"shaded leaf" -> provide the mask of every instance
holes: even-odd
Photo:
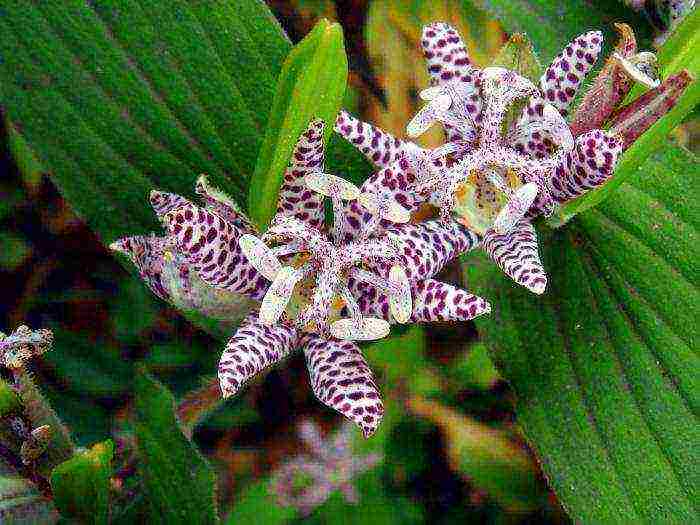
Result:
[[[550,483],[574,521],[586,523],[697,522],[700,480],[700,454],[696,445],[700,441],[697,339],[700,298],[698,273],[693,268],[700,254],[697,234],[700,221],[697,210],[698,186],[691,183],[691,173],[698,160],[690,153],[669,146],[639,169],[644,177],[621,185],[614,198],[583,214],[542,240],[543,262],[551,277],[548,292],[537,298],[508,281],[486,260],[465,267],[473,287],[489,290],[495,307],[491,316],[476,321],[500,364],[501,371],[516,391],[518,421],[537,454]]]
[[[13,149],[20,167],[30,172],[47,171],[79,215],[107,242],[124,235],[155,230],[157,225],[146,199],[152,187],[192,196],[196,177],[205,171],[212,183],[230,192],[239,202],[244,203],[248,177],[252,174],[271,106],[277,74],[291,45],[263,2],[255,0],[197,2],[150,0],[139,2],[129,0],[45,2],[32,3],[16,0],[3,3],[0,19],[1,41],[0,86]]]
[[[174,413],[174,399],[167,389],[143,371],[136,376],[136,431],[141,459],[144,490],[149,503],[151,519],[158,522],[197,524],[218,523],[215,496],[216,479],[212,470],[192,442],[185,437],[180,429]]]
[[[114,447],[112,440],[97,444],[87,451],[79,454],[59,465],[53,470],[50,480],[55,504],[64,518],[73,519],[80,523],[107,524],[109,516],[109,500],[110,478],[112,470],[111,465]]]
[[[276,210],[278,193],[293,150],[299,136],[306,128],[312,118],[322,118],[326,124],[325,139],[329,137],[345,92],[348,72],[342,30],[338,24],[332,24],[323,19],[314,28],[290,53],[284,64],[279,78],[265,137],[250,185],[248,204],[251,218],[261,230],[265,229]]]

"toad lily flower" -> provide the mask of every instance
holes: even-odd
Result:
[[[311,420],[301,422],[299,429],[299,435],[309,452],[298,455],[285,462],[274,474],[271,485],[272,492],[277,496],[278,503],[283,506],[296,508],[305,516],[324,503],[334,491],[339,491],[349,503],[358,504],[359,496],[351,481],[376,466],[383,458],[378,454],[358,455],[352,451],[351,427],[346,424],[332,436],[325,439],[321,436],[319,429]]]
[[[250,313],[227,344],[219,365],[220,384],[224,397],[235,395],[248,380],[299,348],[304,350],[315,396],[356,423],[367,437],[376,430],[384,410],[372,373],[355,341],[381,338],[388,334],[390,323],[412,321],[467,320],[491,310],[485,300],[432,278],[450,258],[477,245],[477,237],[456,223],[445,226],[436,221],[421,224],[395,223],[410,218],[404,207],[323,171],[323,122],[314,119],[298,141],[280,191],[277,212],[268,231],[263,236],[252,230],[251,223],[220,194],[200,180],[199,190],[207,204],[202,208],[177,195],[154,192],[151,201],[167,232],[163,238],[124,238],[114,247],[129,252],[148,285],[162,297],[171,298],[173,286],[164,275],[165,261],[174,266],[169,272],[196,282],[201,288],[261,301],[259,312]],[[333,201],[334,217],[333,225],[325,228],[323,199],[327,196]],[[362,224],[349,212],[360,209]]]
[[[445,23],[435,23],[424,28],[422,43],[433,85],[420,95],[429,102],[406,127],[409,135],[418,135],[438,121],[445,129],[448,144],[432,151],[393,137],[344,113],[338,120],[335,129],[353,143],[383,171],[389,171],[397,189],[395,195],[414,209],[422,202],[428,202],[440,208],[443,221],[455,220],[479,235],[486,253],[516,282],[539,294],[546,289],[546,276],[539,257],[535,230],[531,221],[539,215],[549,216],[562,204],[605,182],[611,176],[622,147],[618,139],[600,130],[592,130],[575,138],[564,118],[585,76],[594,64],[602,46],[601,32],[587,32],[573,40],[545,71],[537,86],[515,72],[499,67],[478,68],[474,66],[457,31]],[[506,129],[507,111],[518,99],[526,102],[519,117]]]

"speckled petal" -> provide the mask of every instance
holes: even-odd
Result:
[[[319,119],[313,119],[307,129],[299,138],[292,155],[290,163],[285,173],[283,182],[279,195],[277,214],[295,218],[307,224],[317,227],[323,225],[323,196],[307,188],[303,178],[308,174],[323,170],[324,150],[323,138],[324,122]]]
[[[246,234],[256,232],[256,228],[235,201],[223,192],[209,183],[208,179],[205,175],[201,175],[197,180],[195,187],[195,193],[199,195],[205,203],[205,208],[216,213]]]
[[[179,195],[171,193],[155,190],[151,190],[149,198],[152,207],[159,218],[162,218],[166,213],[183,206],[192,205],[192,203],[187,199]]]
[[[339,412],[359,426],[366,438],[372,435],[379,426],[384,412],[384,408],[373,375],[360,350],[354,343],[347,341],[329,340],[316,336],[309,336],[304,350],[310,375],[311,384],[314,392],[320,401]]]
[[[424,27],[422,35],[421,44],[428,66],[428,70],[433,85],[442,84],[456,79],[472,85],[474,81],[475,69],[472,65],[465,45],[455,28],[446,23],[436,22]]]
[[[115,251],[120,252],[127,256],[137,268],[140,276],[146,283],[156,296],[166,301],[170,300],[169,294],[163,285],[161,279],[164,261],[163,259],[164,251],[167,241],[166,237],[146,236],[133,236],[123,238],[111,244],[109,248]]]
[[[277,324],[273,326],[266,326],[261,323],[256,313],[252,313],[243,321],[235,334],[228,342],[219,363],[218,374],[221,390],[225,398],[236,394],[244,383],[263,370],[284,358],[299,345],[297,330],[285,324]]]
[[[491,311],[491,306],[486,300],[449,284],[432,279],[425,279],[415,283],[413,291],[413,312],[411,318],[412,322],[461,321],[466,321]]]
[[[333,337],[341,340],[354,341],[371,341],[381,339],[389,335],[390,329],[389,323],[383,319],[372,317],[361,317],[359,318],[341,319],[333,323],[330,327],[330,332]]]
[[[538,194],[538,186],[534,183],[529,183],[524,185],[514,192],[504,207],[498,214],[494,221],[493,226],[494,231],[499,234],[507,234],[515,225],[519,221],[523,218],[530,208]]]
[[[413,312],[411,286],[406,273],[405,269],[400,266],[396,265],[390,269],[388,279],[394,289],[389,295],[389,299],[390,311],[397,323],[406,323],[410,318],[412,310]]]
[[[299,275],[295,269],[286,265],[280,269],[264,297],[259,312],[260,323],[269,326],[276,324],[280,319],[291,298],[294,288],[299,279]]]
[[[169,212],[163,217],[163,221],[177,247],[179,254],[186,258],[188,263],[204,282],[212,286],[247,295],[255,299],[262,299],[269,283],[250,263],[243,254],[238,242],[242,232],[219,216],[207,210],[192,205],[188,205]]]
[[[601,185],[612,176],[618,158],[622,151],[622,141],[600,130],[593,130],[577,138],[573,150],[561,158],[558,164],[552,171],[549,177],[548,185],[551,196],[557,203],[563,203],[579,196],[591,189]]]
[[[264,242],[254,235],[244,234],[237,240],[242,253],[251,265],[262,275],[270,281],[274,281],[278,273],[282,267],[281,263],[273,250],[267,246]]]
[[[417,148],[415,144],[399,139],[388,133],[368,123],[358,120],[343,109],[338,115],[335,125],[335,130],[352,144],[370,160],[377,168],[382,169],[392,164],[410,150]]]
[[[362,193],[374,194],[376,198],[387,203],[392,200],[405,209],[410,212],[418,208],[412,190],[412,186],[416,179],[412,166],[407,158],[403,157],[390,166],[380,170],[366,180],[361,187]],[[371,212],[365,208],[358,201],[352,201],[345,208],[345,237],[346,241],[358,236],[372,220],[373,216]]]
[[[448,262],[461,254],[469,251],[477,246],[479,242],[478,237],[463,226],[454,221],[445,222],[437,220],[429,220],[421,223],[396,225],[386,229],[387,233],[395,235],[400,244],[400,257],[398,262],[406,271],[408,279],[412,281],[431,277],[440,271]],[[387,275],[389,268],[383,264],[379,273]]]
[[[600,31],[591,31],[577,37],[567,45],[563,51],[556,57],[540,79],[540,86],[547,100],[551,103],[563,114],[567,113],[572,102],[586,75],[594,65],[602,48],[603,36]]]
[[[321,172],[311,172],[304,177],[304,181],[307,187],[318,194],[329,197],[335,197],[344,200],[354,200],[358,198],[360,193],[359,189],[352,183],[340,177],[334,175]]]
[[[482,241],[484,249],[490,258],[495,261],[506,274],[517,283],[537,294],[542,294],[546,288],[547,278],[539,256],[537,238],[534,227],[527,219],[522,219],[508,234],[500,235],[491,230],[487,231]]]

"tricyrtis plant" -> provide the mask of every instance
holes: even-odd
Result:
[[[219,379],[224,397],[235,395],[247,380],[300,347],[304,350],[315,395],[323,402],[355,421],[367,436],[376,430],[384,411],[375,380],[358,346],[353,341],[380,339],[388,335],[390,323],[469,320],[490,310],[485,300],[432,278],[453,258],[477,245],[477,237],[459,224],[432,220],[409,224],[410,212],[387,194],[388,188],[378,192],[372,180],[359,188],[337,176],[324,173],[323,122],[314,119],[298,141],[284,179],[275,216],[268,230],[262,235],[221,194],[200,183],[200,192],[205,198],[205,207],[196,206],[183,197],[153,191],[150,201],[169,234],[164,237],[129,237],[113,243],[112,248],[127,253],[155,294],[168,299],[173,288],[194,289],[185,283],[194,278],[233,303],[238,295],[260,302],[259,312],[250,314],[227,344],[219,366]],[[332,224],[326,226],[323,198],[331,197],[334,214]]]
[[[568,43],[544,68],[525,34],[515,32],[490,64],[476,65],[454,26],[433,21],[421,31],[403,15],[393,19],[425,54],[430,84],[418,93],[422,105],[402,130],[382,130],[339,108],[352,102],[341,26],[323,20],[294,49],[261,1],[108,2],[10,2],[2,8],[0,50],[1,103],[11,149],[23,171],[49,174],[79,215],[129,261],[153,294],[202,324],[226,333],[217,376],[179,402],[139,364],[115,448],[110,440],[81,449],[41,394],[30,368],[51,346],[52,332],[21,327],[0,340],[0,520],[114,522],[218,523],[218,505],[228,491],[191,439],[197,422],[265,371],[301,349],[316,398],[351,422],[329,439],[308,421],[299,430],[307,449],[244,490],[253,501],[236,501],[228,521],[248,502],[257,521],[266,510],[304,514],[327,511],[338,491],[350,502],[378,497],[382,508],[395,509],[384,474],[398,484],[410,474],[392,464],[379,476],[372,471],[382,454],[357,455],[357,450],[390,448],[408,406],[419,419],[449,401],[414,403],[437,395],[448,379],[425,355],[425,335],[420,328],[395,326],[473,320],[517,397],[518,426],[536,454],[548,482],[576,523],[693,521],[697,491],[690,444],[696,443],[694,322],[695,196],[686,176],[698,165],[690,152],[666,144],[668,133],[693,111],[698,101],[698,15],[691,2],[624,2],[646,13],[668,40],[656,53],[643,49],[629,25],[615,24],[620,39],[600,67],[604,32],[588,30]],[[494,434],[487,423],[466,424],[457,406],[440,411],[454,459],[448,468],[499,494],[493,499],[521,510],[541,507],[535,473],[508,427]],[[507,30],[524,29],[553,56],[582,23],[602,27],[610,12],[573,0],[563,14],[552,2],[476,1],[498,11]],[[478,296],[436,277],[444,270],[459,265]],[[445,143],[432,149],[413,141],[440,125]],[[260,503],[272,490],[284,508]],[[238,411],[247,401],[239,398],[226,407]],[[163,233],[143,235],[160,223]],[[650,156],[666,145],[661,158]]]

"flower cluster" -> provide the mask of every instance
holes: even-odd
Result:
[[[335,129],[359,149],[380,170],[366,184],[390,188],[392,197],[412,211],[428,203],[438,209],[444,224],[455,222],[478,234],[483,250],[511,279],[538,295],[545,291],[547,280],[540,258],[533,220],[539,216],[551,216],[560,206],[605,183],[612,175],[621,152],[672,106],[690,79],[684,72],[660,85],[655,73],[655,56],[650,53],[638,53],[632,32],[627,26],[619,25],[622,41],[589,92],[573,113],[571,125],[566,119],[583,81],[596,62],[603,45],[602,33],[594,31],[580,35],[567,45],[535,82],[513,71],[498,67],[477,68],[472,62],[462,40],[454,28],[442,22],[425,26],[421,42],[432,84],[419,94],[427,103],[406,126],[408,136],[418,136],[437,122],[444,127],[447,143],[432,150],[398,138],[344,112],[337,119]],[[654,88],[624,109],[618,107],[635,80]],[[612,118],[613,131],[598,129]],[[517,118],[511,118],[511,108],[522,106]]]
[[[577,109],[571,106],[602,48],[602,33],[593,31],[575,38],[536,80],[501,67],[478,68],[473,64],[458,33],[448,24],[436,23],[425,27],[421,42],[433,84],[419,94],[427,103],[407,125],[408,135],[416,137],[438,122],[444,127],[447,142],[432,150],[395,137],[342,111],[334,129],[353,144],[378,168],[359,188],[345,179],[324,172],[324,122],[313,120],[297,142],[280,191],[276,214],[266,232],[259,232],[231,200],[200,177],[196,190],[204,202],[202,207],[178,195],[154,191],[150,201],[166,232],[163,236],[138,236],[121,239],[111,247],[128,255],[154,293],[182,308],[194,309],[209,315],[234,316],[259,304],[240,325],[223,352],[218,371],[223,396],[235,395],[250,378],[299,349],[304,352],[314,393],[321,401],[356,423],[367,437],[378,428],[384,409],[374,377],[355,341],[379,339],[387,335],[392,323],[470,320],[491,310],[486,300],[434,278],[449,262],[479,245],[510,278],[538,295],[545,291],[547,278],[539,256],[533,219],[553,214],[558,207],[609,180],[622,150],[673,105],[687,83],[682,73],[659,84],[651,53],[639,53],[631,29],[620,24],[621,41]],[[618,107],[636,80],[653,89],[625,108]],[[333,221],[326,221],[325,198],[332,200]],[[434,218],[419,220],[427,207],[436,211]],[[599,129],[606,122],[614,127],[612,132]]]
[[[339,491],[349,503],[358,503],[359,499],[356,489],[352,484],[352,480],[377,465],[383,459],[377,453],[360,456],[354,454],[352,449],[351,426],[347,424],[331,437],[323,439],[317,426],[311,421],[302,421],[299,427],[299,435],[309,452],[298,455],[285,462],[274,474],[271,485],[272,491],[276,496],[278,503],[283,506],[296,508],[305,516],[309,514],[317,507],[324,503],[333,492]]]
[[[391,322],[466,321],[489,311],[491,306],[483,299],[432,277],[457,255],[468,251],[478,243],[476,235],[457,223],[448,224],[435,220],[412,224],[407,210],[371,187],[358,188],[341,178],[324,173],[323,122],[314,119],[298,141],[280,191],[278,207],[269,229],[261,236],[231,202],[200,178],[197,191],[205,200],[203,208],[178,195],[153,191],[150,200],[166,231],[165,236],[127,237],[116,242],[111,247],[128,255],[152,290],[163,299],[172,299],[173,288],[192,288],[193,281],[207,291],[197,295],[211,297],[215,291],[261,302],[259,310],[249,314],[225,347],[219,366],[220,386],[225,397],[236,394],[249,379],[300,347],[305,355],[314,393],[323,402],[357,423],[367,436],[376,430],[384,410],[372,373],[355,341],[378,339],[388,334]],[[329,196],[333,202],[334,222],[326,226],[323,200]],[[235,301],[228,299],[206,303],[211,307]]]

